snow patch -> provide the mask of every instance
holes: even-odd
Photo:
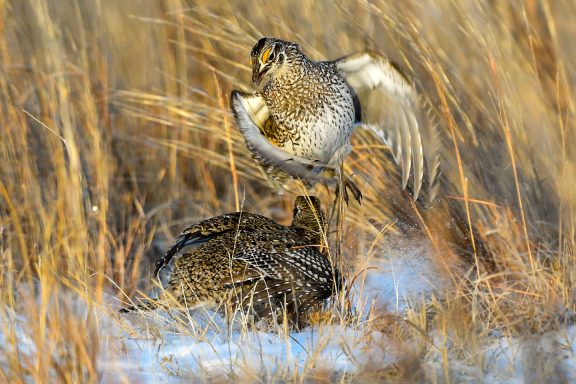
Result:
[[[189,378],[202,378],[224,376],[232,377],[252,372],[258,377],[272,378],[277,375],[288,376],[300,375],[316,369],[327,370],[333,372],[353,372],[368,364],[388,364],[393,362],[394,351],[387,347],[390,343],[381,332],[371,332],[370,337],[366,337],[366,330],[333,325],[334,326],[308,327],[301,331],[282,334],[270,332],[230,330],[225,328],[220,332],[206,332],[204,336],[178,334],[173,332],[165,333],[162,337],[148,339],[128,336],[115,344],[116,355],[102,355],[100,363],[105,369],[105,381],[121,378],[132,381],[147,382],[174,377]]]
[[[373,303],[376,310],[400,314],[404,313],[407,309],[419,304],[430,302],[433,296],[437,294],[442,294],[454,286],[453,281],[447,273],[436,261],[431,258],[430,251],[431,245],[424,240],[418,243],[409,245],[395,243],[394,247],[390,247],[377,253],[376,256],[366,261],[358,268],[365,271],[364,279],[360,279],[356,284],[356,288],[361,294],[356,303],[356,307],[362,307],[366,312]]]

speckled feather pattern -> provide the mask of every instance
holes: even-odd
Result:
[[[361,193],[351,180],[342,176],[342,162],[351,150],[350,138],[359,125],[372,130],[382,142],[390,146],[395,160],[402,170],[401,179],[402,187],[406,188],[411,173],[413,197],[417,199],[423,181],[425,157],[433,181],[438,156],[430,150],[424,151],[423,144],[435,148],[434,143],[422,142],[421,129],[426,126],[428,138],[434,138],[434,126],[423,117],[420,106],[421,102],[415,88],[394,64],[381,55],[370,51],[352,54],[333,61],[315,61],[307,57],[295,43],[268,37],[259,40],[251,51],[252,79],[257,85],[265,78],[268,82],[260,92],[249,94],[233,91],[231,104],[239,127],[254,158],[280,188],[291,177],[300,179],[310,186],[319,182],[332,183],[339,180],[354,193],[356,199],[360,201]]]
[[[184,230],[178,242],[168,251],[165,259],[159,263],[158,270],[169,265],[173,270],[165,289],[167,296],[188,307],[192,307],[200,303],[218,305],[221,310],[239,306],[251,310],[260,317],[267,316],[276,309],[286,306],[290,313],[299,314],[330,296],[333,291],[335,279],[331,264],[321,250],[324,222],[318,198],[301,196],[296,199],[293,220],[291,226],[283,226],[264,216],[241,212],[226,214],[203,221]],[[123,310],[154,309],[155,305],[145,304]],[[189,245],[201,245],[192,251],[188,250]],[[180,257],[172,258],[180,252]]]
[[[332,62],[315,62],[310,60],[296,48],[287,47],[283,71],[276,76],[272,77],[261,93],[270,111],[274,131],[267,134],[276,145],[291,153],[299,156],[329,164],[338,164],[350,150],[349,141],[354,129],[355,110],[350,90]]]

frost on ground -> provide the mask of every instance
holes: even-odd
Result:
[[[367,272],[366,276],[356,280],[354,304],[362,315],[353,325],[319,325],[308,327],[299,332],[265,332],[228,323],[223,317],[209,310],[199,309],[184,314],[160,310],[119,316],[114,306],[97,311],[100,325],[100,353],[97,360],[102,383],[136,382],[141,383],[168,382],[184,382],[214,378],[232,378],[250,382],[290,378],[323,377],[334,380],[344,375],[384,369],[401,363],[404,355],[418,356],[423,377],[431,381],[445,382],[447,374],[453,382],[503,382],[510,383],[558,381],[563,382],[576,382],[576,326],[568,326],[563,329],[523,338],[493,336],[485,340],[486,344],[467,351],[451,349],[451,340],[438,330],[432,330],[424,348],[417,340],[396,340],[383,329],[379,331],[367,319],[369,315],[367,308],[371,305],[381,313],[394,314],[399,318],[412,306],[450,289],[452,282],[426,255],[428,246],[412,244],[411,248],[388,249],[376,258],[360,263]],[[10,337],[6,333],[7,327],[0,328],[0,349],[12,354],[10,338],[17,338],[19,356],[27,358],[37,353],[25,318],[8,310],[0,312],[1,320],[12,323]],[[0,353],[0,367],[6,366],[5,358]],[[88,311],[76,306],[79,315]],[[444,366],[447,357],[450,367]]]

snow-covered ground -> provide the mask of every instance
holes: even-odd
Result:
[[[412,350],[416,355],[419,347],[416,342],[400,344],[389,334],[359,320],[354,326],[332,325],[320,325],[306,328],[299,332],[268,332],[240,329],[212,311],[200,309],[185,314],[157,311],[146,314],[118,315],[114,309],[98,311],[101,338],[98,364],[102,383],[136,382],[140,383],[187,382],[212,378],[240,378],[244,381],[272,381],[276,378],[299,378],[322,374],[331,379],[371,368],[384,369],[392,365]],[[523,338],[494,337],[487,345],[471,350],[469,354],[453,353],[440,331],[435,338],[434,331],[424,354],[420,354],[424,373],[428,380],[442,382],[447,381],[446,374],[455,382],[482,382],[497,383],[550,382],[551,377],[560,382],[576,382],[576,325],[559,330]],[[368,305],[373,304],[378,310],[402,316],[412,303],[417,304],[430,299],[434,293],[440,295],[451,287],[452,281],[435,262],[427,257],[428,245],[412,245],[408,248],[398,248],[387,250],[377,258],[366,261],[360,266],[368,271],[364,279],[357,279],[355,301],[357,308],[366,313]],[[27,327],[23,318],[4,310],[5,320],[14,322],[21,356],[35,354],[34,345],[23,330]],[[0,331],[0,344],[7,345],[6,336]],[[450,361],[450,369],[445,369],[446,355]],[[0,355],[0,367],[5,363]]]
[[[377,253],[378,257],[373,257],[360,263],[356,268],[364,272],[358,280],[355,286],[359,296],[355,305],[367,310],[372,304],[377,310],[395,314],[401,314],[411,307],[431,300],[434,295],[439,296],[453,288],[454,282],[445,268],[432,258],[430,253],[431,245],[426,241],[419,242],[394,242],[385,249]]]
[[[132,337],[118,335],[107,338],[107,343],[102,345],[100,367],[103,371],[102,382],[134,382],[145,383],[176,382],[219,377],[241,377],[250,382],[260,380],[271,381],[275,378],[300,377],[318,372],[330,372],[338,375],[357,372],[366,367],[384,368],[396,362],[398,355],[396,344],[381,332],[360,327],[356,329],[334,326],[309,327],[300,332],[292,332],[288,336],[261,332],[210,332],[206,334],[193,336],[167,332],[159,337]],[[483,349],[481,356],[457,357],[448,353],[450,360],[449,376],[456,382],[516,383],[539,382],[576,382],[576,325],[565,329],[525,338],[494,338],[493,342]],[[424,362],[427,377],[432,381],[446,382],[442,352],[443,344],[439,337],[436,348],[430,348]]]
[[[299,332],[285,334],[232,330],[219,315],[203,309],[195,310],[186,320],[191,335],[183,335],[173,332],[166,332],[167,326],[163,322],[170,322],[169,317],[157,314],[144,315],[137,313],[124,316],[128,329],[141,329],[139,337],[130,336],[124,332],[118,333],[118,327],[112,327],[112,332],[117,332],[111,343],[109,350],[118,349],[119,353],[105,355],[100,363],[106,370],[105,381],[122,381],[121,378],[133,379],[139,382],[160,382],[167,378],[198,377],[223,374],[238,375],[252,371],[255,376],[268,378],[300,376],[316,369],[341,373],[354,372],[363,367],[372,365],[387,366],[395,361],[394,343],[389,342],[386,335],[363,326],[347,327],[339,325],[309,327]],[[355,307],[366,312],[371,306],[401,315],[412,302],[418,303],[447,288],[451,282],[426,257],[428,247],[424,244],[408,249],[396,248],[375,259],[365,261],[359,268],[367,273],[358,278],[355,287]]]
[[[105,368],[104,382],[122,382],[121,378],[138,382],[164,382],[170,378],[200,378],[219,376],[223,374],[242,377],[250,373],[254,375],[253,379],[300,375],[309,373],[314,369],[321,369],[338,372],[352,372],[363,366],[378,363],[383,365],[393,362],[394,352],[385,350],[386,342],[385,336],[379,332],[373,332],[368,341],[362,331],[338,326],[326,326],[319,328],[309,327],[300,332],[293,332],[287,335],[254,331],[212,333],[200,337],[168,333],[159,338],[142,339],[138,338],[127,338],[118,343],[119,339],[114,340],[115,346],[122,345],[122,352],[115,355],[107,355],[101,359],[101,366]]]

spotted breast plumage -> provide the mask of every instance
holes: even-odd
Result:
[[[417,199],[424,178],[425,156],[430,179],[435,176],[437,165],[437,157],[431,145],[427,148],[422,145],[421,128],[424,124],[419,98],[414,88],[402,74],[384,57],[373,52],[355,54],[333,61],[315,61],[308,58],[297,44],[273,38],[261,38],[251,52],[252,80],[258,85],[265,77],[270,79],[260,92],[249,94],[232,91],[232,108],[240,129],[253,156],[281,186],[288,177],[299,178],[311,186],[319,182],[330,182],[338,179],[353,192],[358,201],[361,197],[360,191],[350,180],[342,175],[342,162],[351,150],[350,138],[358,126],[368,127],[390,146],[395,159],[402,169],[402,187],[406,187],[411,171],[413,175],[413,196]]]
[[[331,296],[339,279],[339,275],[322,252],[324,219],[319,200],[315,197],[298,196],[295,201],[292,225],[285,227],[264,216],[245,212],[237,212],[223,215],[203,221],[184,230],[176,243],[157,264],[156,273],[161,279],[166,269],[173,269],[169,275],[164,294],[159,300],[125,308],[120,311],[126,312],[138,309],[154,309],[160,305],[170,306],[170,300],[176,300],[181,306],[192,307],[199,303],[216,305],[222,310],[238,307],[252,311],[260,317],[268,316],[279,308],[286,308],[291,315],[299,315],[312,306]],[[191,251],[186,250],[192,246],[198,247]]]

